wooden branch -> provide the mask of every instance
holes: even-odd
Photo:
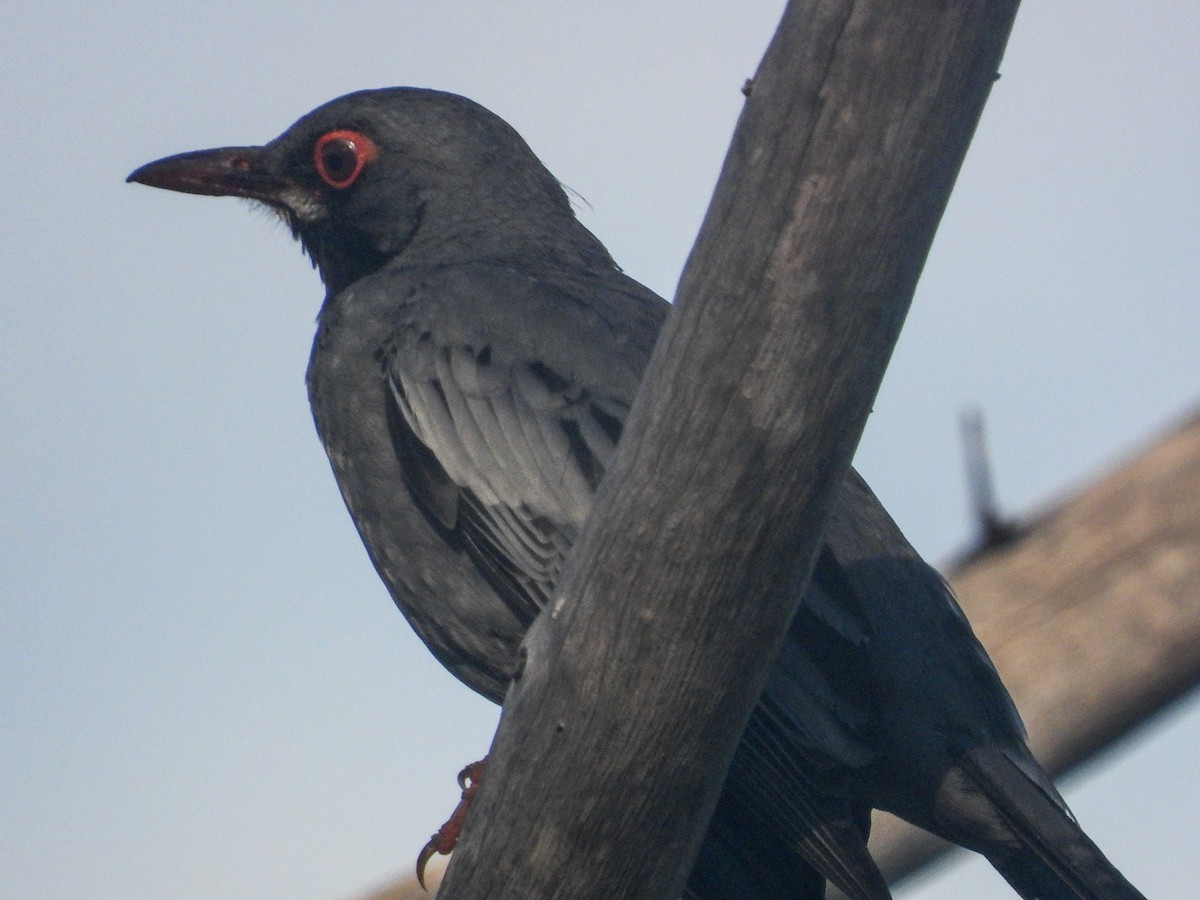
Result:
[[[713,200],[614,464],[551,608],[537,620],[525,642],[525,666],[510,690],[483,783],[441,892],[458,900],[509,898],[677,898],[682,891],[732,754],[810,571],[831,499],[848,466],[1011,27],[1017,3],[919,0],[908,3],[807,1],[790,3],[757,76]]]
[[[967,614],[1023,714],[1034,752],[1050,774],[1062,774],[1121,736],[1200,682],[1200,447],[1200,418],[1195,418],[1161,442],[1033,522],[1021,541],[950,573],[950,579]],[[877,815],[870,846],[891,879],[905,877],[946,849],[945,843],[889,816]]]

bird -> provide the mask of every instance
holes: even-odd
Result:
[[[251,199],[279,215],[310,258],[326,287],[306,379],[314,421],[347,507],[378,573],[404,616],[438,660],[463,683],[495,702],[502,702],[524,632],[548,601],[613,453],[670,304],[623,272],[598,239],[577,219],[566,191],[507,122],[472,100],[442,91],[404,86],[353,92],[310,111],[269,144],[186,152],[141,166],[126,180],[173,191]],[[799,900],[824,897],[826,880],[855,900],[886,900],[890,890],[865,848],[871,809],[888,811],[987,858],[1020,896],[1045,900],[1130,900],[1142,897],[1087,836],[1030,751],[1019,713],[944,579],[916,553],[858,473],[850,470],[834,506],[814,573],[737,749],[685,895],[690,900],[742,896]]]

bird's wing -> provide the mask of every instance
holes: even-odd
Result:
[[[620,400],[594,394],[536,361],[510,359],[487,346],[440,343],[427,334],[405,344],[388,368],[388,382],[398,415],[399,440],[410,449],[402,460],[410,488],[437,523],[462,541],[487,579],[526,624],[547,600],[615,446],[627,408]]]
[[[448,540],[461,542],[498,595],[526,625],[547,600],[618,441],[638,379],[632,369],[645,361],[589,358],[614,341],[607,336],[581,348],[580,334],[613,326],[600,320],[580,321],[572,291],[505,269],[449,273],[424,289],[439,305],[400,330],[386,364],[386,377],[393,405],[393,433],[409,489]],[[603,385],[605,368],[626,376]],[[537,326],[520,328],[532,314]]]
[[[870,659],[878,702],[873,743],[881,749],[870,795],[880,808],[886,808],[946,839],[984,854],[1022,897],[1138,900],[1142,898],[1085,834],[1027,747],[1021,719],[995,668],[942,577],[919,558],[861,478],[851,472],[825,535],[852,589],[870,600],[866,608],[873,638]]]
[[[846,775],[875,761],[866,733],[874,716],[868,661],[871,634],[856,594],[828,546],[822,552],[761,697],[742,736],[718,807],[727,821],[748,823],[756,832],[798,852],[850,899],[873,900],[890,896],[884,880],[865,849],[870,809],[854,798]]]

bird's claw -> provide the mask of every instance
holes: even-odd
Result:
[[[428,841],[419,853],[416,865],[416,873],[418,881],[422,888],[427,890],[424,879],[424,871],[429,860],[436,854],[446,855],[452,852],[458,842],[466,815],[483,774],[485,762],[481,760],[464,767],[456,777],[462,793],[460,800],[451,816]]]
[[[441,835],[440,832],[432,836],[419,853],[416,864],[416,873],[417,879],[422,889],[427,891],[429,887],[425,884],[424,875],[425,867],[430,859],[439,852],[439,848],[438,844]]]

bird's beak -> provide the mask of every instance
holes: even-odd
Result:
[[[284,204],[300,187],[269,170],[265,147],[232,147],[182,153],[149,163],[135,170],[126,180],[160,188],[199,195],[244,197],[276,205]]]

